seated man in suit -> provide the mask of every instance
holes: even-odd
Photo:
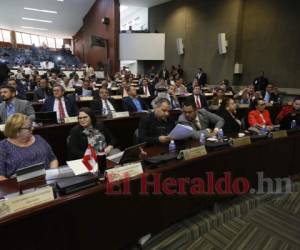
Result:
[[[147,116],[142,118],[139,125],[138,133],[139,141],[142,142],[146,142],[150,144],[169,143],[171,139],[168,135],[172,130],[175,126],[175,121],[169,117],[170,103],[168,99],[163,98],[159,99],[153,112],[149,113]]]
[[[193,95],[190,96],[186,98],[187,100],[192,101],[194,102],[197,108],[197,109],[206,108],[208,107],[207,101],[205,96],[201,94],[201,89],[200,85],[195,85],[193,89]]]
[[[266,91],[262,91],[262,96],[265,102],[268,103],[272,103],[281,104],[280,97],[278,93],[274,87],[273,84],[268,84],[266,88]]]
[[[139,97],[137,96],[137,92],[136,87],[132,86],[129,86],[127,89],[128,97],[126,97],[124,98],[122,103],[123,105],[123,109],[132,113],[135,112],[142,112],[149,109],[148,105]]]
[[[296,127],[300,127],[300,97],[296,97],[293,102],[292,105],[284,106],[279,113],[276,118],[276,123],[281,125],[281,128],[284,129],[291,129],[292,127],[292,122],[294,119],[296,123]]]
[[[79,96],[93,96],[93,87],[92,89],[90,81],[88,78],[84,80],[81,87],[76,88],[76,94]]]
[[[273,129],[273,125],[271,119],[270,114],[268,110],[266,110],[266,104],[263,98],[257,98],[259,99],[255,99],[253,103],[255,107],[255,110],[252,110],[248,115],[248,122],[250,127],[255,128],[260,130],[261,129],[264,127],[265,127],[270,131]]]
[[[178,99],[176,95],[176,88],[174,85],[170,85],[168,89],[169,90],[163,89],[162,90],[158,89],[158,94],[156,98],[151,102],[152,107],[155,108],[157,102],[161,99],[168,99],[170,103],[170,107],[173,111],[173,109],[178,109],[180,108],[180,104]]]
[[[96,99],[92,101],[90,107],[93,112],[97,115],[109,115],[113,113],[114,112],[118,111],[118,106],[115,100],[109,97],[109,92],[107,88],[102,87],[99,91],[99,94]]]
[[[64,118],[68,117],[77,116],[78,114],[78,108],[75,102],[72,98],[64,97],[64,87],[58,84],[53,87],[53,96],[47,98],[41,110],[41,111],[45,112],[49,112],[54,111],[57,113],[57,118],[58,122],[64,122]]]
[[[10,78],[7,85],[14,87],[16,90],[16,97],[19,99],[26,100],[26,97],[27,87],[21,83],[22,82],[15,80],[13,77],[11,80]]]
[[[0,90],[0,94],[3,101],[0,105],[0,123],[5,123],[8,117],[13,114],[17,113],[21,113],[26,115],[29,116],[32,121],[36,120],[35,119],[35,112],[32,106],[29,102],[25,100],[21,100],[16,98],[16,91],[14,87],[10,86],[6,85],[8,86],[2,86]]]
[[[34,92],[34,99],[36,100],[40,100],[45,99],[52,95],[52,91],[49,87],[49,84],[47,79],[41,79],[40,81],[39,88],[37,88]]]
[[[155,90],[153,86],[149,83],[148,79],[144,78],[142,81],[142,84],[138,91],[139,96],[140,95],[143,95],[147,97],[154,97],[155,93]]]
[[[204,109],[197,110],[195,103],[191,101],[186,100],[183,105],[183,114],[180,115],[178,119],[178,123],[192,127],[194,131],[193,135],[193,139],[199,139],[202,132],[206,135],[206,136],[211,135],[215,136],[224,125],[224,119],[215,114],[212,113]],[[212,126],[211,128],[209,127]]]

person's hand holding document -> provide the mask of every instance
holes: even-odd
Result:
[[[193,128],[192,127],[180,124],[177,124],[173,130],[172,130],[168,136],[172,138],[174,140],[181,140],[186,139],[190,137],[192,137],[193,132]]]

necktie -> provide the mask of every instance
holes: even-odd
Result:
[[[173,96],[170,96],[171,108],[172,109],[176,108],[175,107],[174,103],[174,99]]]
[[[107,109],[107,114],[111,115],[112,113],[112,112],[108,104],[107,100],[104,100],[106,111]]]
[[[7,118],[11,115],[15,113],[14,103],[13,105],[13,103],[8,103],[10,104],[7,104],[6,112],[7,114]]]
[[[147,97],[148,95],[148,89],[146,85],[144,88],[144,93]]]
[[[60,98],[58,102],[59,116],[61,121],[63,121],[65,117],[65,112],[63,106],[63,104]]]
[[[199,96],[196,96],[196,103],[197,109],[200,109],[201,108],[201,104]]]
[[[195,126],[197,130],[200,130],[201,129],[201,125],[199,120],[197,118],[195,121]]]

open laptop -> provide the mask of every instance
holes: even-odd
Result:
[[[56,124],[57,122],[57,117],[56,112],[38,112],[34,115],[36,115],[35,121],[36,123],[51,124]]]
[[[139,157],[141,152],[140,149],[140,148],[145,146],[147,144],[145,143],[141,143],[125,149],[123,152],[118,153],[111,156],[107,157],[107,159],[121,165],[126,163],[138,161],[141,159]]]

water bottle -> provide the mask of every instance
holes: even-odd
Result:
[[[296,120],[292,120],[291,125],[291,129],[295,129],[297,126]]]
[[[218,140],[223,140],[224,136],[224,133],[222,129],[220,129],[218,133]]]
[[[268,130],[266,125],[263,125],[260,131],[262,135],[263,134],[264,135],[268,133]]]
[[[174,141],[175,140],[171,140],[169,144],[169,153],[171,154],[175,154],[176,152],[176,145]]]
[[[204,145],[205,145],[206,138],[204,133],[201,133],[200,135],[199,142],[201,146]]]

